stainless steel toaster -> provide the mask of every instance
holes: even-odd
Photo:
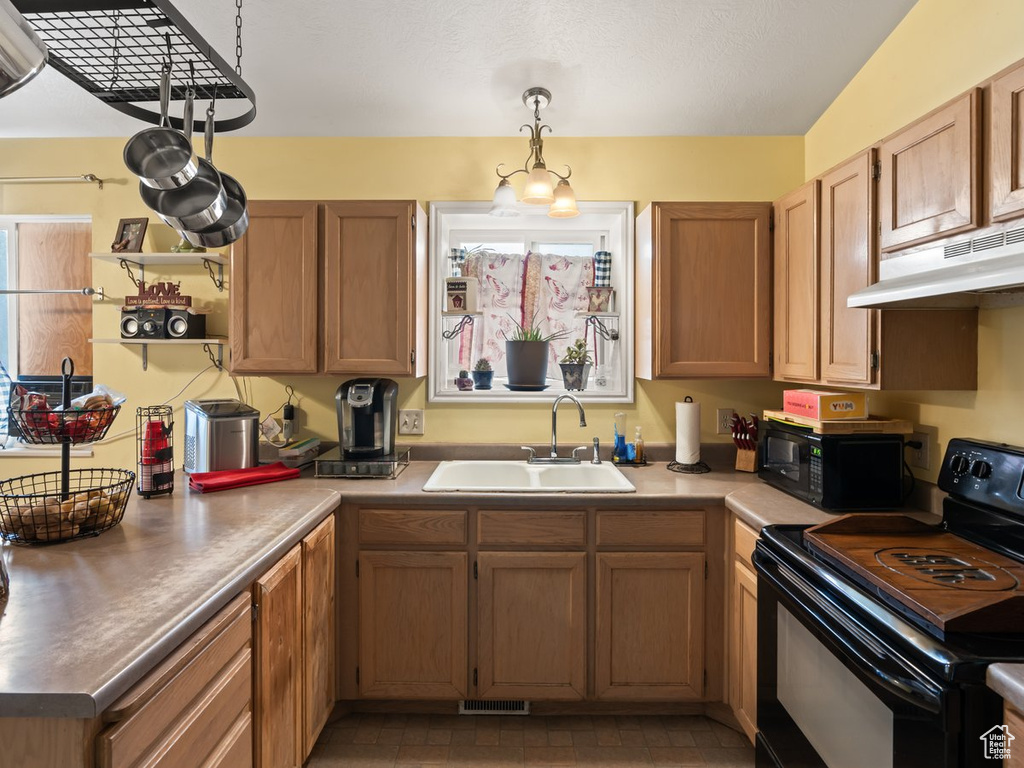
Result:
[[[259,411],[237,400],[229,399],[204,399],[185,401],[185,421],[184,472],[191,473],[255,467],[258,463]]]

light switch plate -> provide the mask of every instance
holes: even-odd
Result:
[[[423,410],[399,410],[399,422],[398,433],[405,435],[420,435],[424,434],[424,414]]]

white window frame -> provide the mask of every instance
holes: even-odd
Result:
[[[615,392],[606,392],[592,388],[572,393],[584,402],[633,403],[635,395],[633,306],[634,288],[634,204],[630,202],[578,202],[580,216],[568,219],[554,219],[546,216],[546,208],[519,203],[519,217],[489,217],[491,202],[436,202],[430,204],[429,292],[429,332],[428,401],[446,403],[506,403],[548,401],[563,390],[553,388],[540,392],[514,392],[502,389],[468,392],[446,391],[446,360],[441,339],[444,278],[449,275],[448,258],[452,233],[479,235],[483,239],[495,233],[518,229],[543,233],[546,242],[593,240],[597,243],[595,233],[606,234],[604,249],[613,254],[612,270],[617,285],[615,310],[619,315],[619,335],[622,388]]]

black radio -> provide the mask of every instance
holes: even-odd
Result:
[[[185,308],[122,307],[120,327],[121,338],[132,339],[185,339],[206,338],[206,316]]]

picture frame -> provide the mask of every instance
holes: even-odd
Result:
[[[132,218],[128,219],[120,219],[114,241],[111,246],[112,251],[118,253],[141,253],[143,240],[148,224],[148,218]]]

